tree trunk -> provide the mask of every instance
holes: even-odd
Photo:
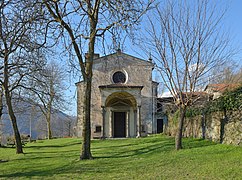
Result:
[[[90,111],[91,105],[90,107],[91,101],[91,79],[88,79],[86,83],[85,91],[84,108],[85,109],[84,112],[83,126],[82,135],[83,140],[82,145],[82,150],[80,158],[81,160],[84,159],[92,159],[92,157],[90,147],[91,132],[90,123]]]
[[[16,151],[17,154],[23,153],[22,145],[21,140],[20,134],[18,129],[17,124],[16,118],[13,109],[12,104],[11,97],[9,89],[9,80],[8,57],[8,51],[4,52],[6,53],[4,59],[4,80],[3,84],[4,94],[6,99],[6,103],[8,108],[8,112],[10,119],[12,123],[12,125],[14,132],[15,139]]]
[[[3,91],[1,87],[0,89],[0,119],[1,119],[3,112]]]
[[[1,88],[0,89],[0,146],[1,148],[2,140],[2,133],[3,135],[2,128],[3,126],[2,121],[3,107],[3,92]]]
[[[179,122],[178,126],[178,130],[177,132],[175,146],[176,150],[178,150],[182,149],[182,137],[184,120],[185,119],[186,107],[184,106],[180,106],[179,110],[180,110]]]
[[[202,138],[205,139],[206,137],[206,116],[204,110],[202,113]]]
[[[55,95],[55,92],[53,79],[51,79],[50,82],[50,88],[49,86],[50,90],[49,88],[50,92],[50,98],[47,104],[47,108],[46,117],[47,125],[48,139],[51,139],[52,138],[51,123],[51,118],[52,106]]]
[[[17,124],[16,117],[15,117],[12,105],[11,98],[8,91],[6,90],[5,89],[6,104],[7,102],[8,112],[9,116],[11,120],[14,132],[15,139],[16,151],[17,154],[23,153],[22,145],[21,140],[20,134],[18,129]]]
[[[94,53],[95,37],[97,21],[96,22],[97,17],[89,17],[90,19],[90,36],[91,34],[90,40],[88,46],[88,54],[86,60],[84,78],[85,87],[84,110],[85,116],[84,114],[83,127],[83,131],[82,135],[83,137],[82,150],[80,158],[81,160],[84,159],[93,159],[91,152],[90,146],[91,144],[91,128],[90,124],[91,119],[90,114],[91,116],[91,94],[92,74],[92,70]],[[96,16],[98,14],[97,12]]]
[[[49,109],[46,115],[47,126],[48,138],[49,139],[53,138],[52,137],[51,124],[51,111],[50,113]]]
[[[220,121],[220,143],[222,144],[224,139],[225,127],[225,126],[227,122],[227,113],[226,108],[223,109],[224,119],[223,117]]]
[[[71,137],[71,121],[66,121],[68,122],[67,126],[68,124],[68,137]]]

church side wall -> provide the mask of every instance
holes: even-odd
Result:
[[[99,87],[105,80],[105,73],[96,71],[94,69],[93,74],[92,91],[91,108],[91,127],[92,137],[97,138],[102,136],[101,132],[96,132],[96,126],[102,126],[102,116],[101,99],[101,95]]]

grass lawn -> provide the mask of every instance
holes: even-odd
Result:
[[[184,150],[178,151],[174,151],[174,138],[167,137],[162,135],[153,135],[149,137],[136,139],[126,139],[92,140],[92,153],[95,160],[87,160],[79,161],[80,147],[81,149],[80,139],[73,138],[65,139],[57,139],[41,141],[27,144],[24,148],[25,155],[15,155],[15,148],[0,148],[0,159],[9,161],[0,163],[0,179],[79,179],[169,179],[242,179],[242,147],[238,147],[213,143],[205,140],[195,139],[183,139]]]

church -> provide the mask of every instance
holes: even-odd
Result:
[[[93,62],[93,73],[91,101],[91,138],[127,138],[145,136],[148,134],[156,133],[157,129],[156,109],[157,91],[158,84],[152,80],[152,73],[154,66],[151,59],[145,60],[126,54],[119,50],[115,53],[101,57],[96,53]],[[77,90],[77,137],[82,135],[83,106],[82,95],[84,91],[84,87],[82,81],[77,83],[76,82]]]

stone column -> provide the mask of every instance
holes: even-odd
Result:
[[[130,129],[129,131],[130,126],[129,113],[129,111],[127,111],[126,114],[126,136],[127,138],[130,137]]]
[[[101,106],[102,110],[102,138],[104,139],[106,135],[105,134],[105,129],[106,131],[105,124],[105,119],[106,111],[104,106]]]
[[[137,106],[137,137],[140,137],[141,135],[141,110],[140,112],[141,106]]]
[[[132,111],[134,112],[134,136],[137,136],[137,110]]]
[[[112,139],[113,135],[113,121],[112,123],[113,116],[113,112],[111,109],[109,112],[109,125],[110,123],[109,131],[109,135]]]

